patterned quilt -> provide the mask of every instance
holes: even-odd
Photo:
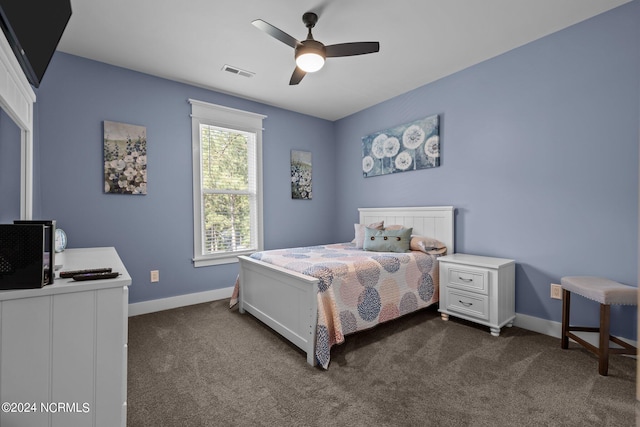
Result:
[[[437,256],[415,251],[405,253],[371,252],[358,249],[351,242],[321,246],[305,247],[257,252],[250,257],[256,259],[320,279],[317,292],[318,316],[315,356],[319,365],[326,369],[330,360],[330,350],[333,345],[343,343],[345,335],[372,327],[381,323],[428,306],[438,301],[438,267]],[[238,286],[237,282],[230,306],[237,302]]]

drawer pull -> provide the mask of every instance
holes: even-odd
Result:
[[[471,282],[474,280],[471,278],[464,278],[459,276],[458,279],[465,282]]]
[[[469,307],[473,305],[473,303],[467,302],[461,301],[463,300],[459,300],[459,303],[465,306],[465,307]]]

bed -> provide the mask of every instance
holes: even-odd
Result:
[[[268,251],[239,257],[240,271],[231,305],[238,304],[239,313],[248,312],[305,352],[308,363],[313,366],[319,364],[326,369],[329,363],[330,346],[343,342],[341,332],[326,338],[327,328],[346,330],[345,334],[372,327],[377,323],[394,318],[425,307],[438,301],[438,279],[437,260],[428,265],[430,270],[428,280],[432,286],[431,291],[424,290],[420,304],[411,304],[411,311],[403,310],[394,316],[387,315],[369,319],[358,327],[342,327],[345,322],[349,323],[340,312],[340,317],[328,315],[334,302],[326,298],[325,291],[327,285],[320,274],[316,277],[286,268],[274,261],[277,257],[306,258],[319,256],[332,258],[341,264],[348,256],[360,259],[368,254],[383,258],[388,262],[398,266],[420,264],[423,271],[426,261],[422,256],[438,257],[415,251],[404,254],[381,252],[372,253],[355,248],[352,242],[338,244]],[[367,225],[383,222],[385,226],[397,225],[412,229],[412,235],[427,236],[441,242],[449,254],[454,253],[454,208],[450,206],[433,207],[359,208],[359,223]],[[345,254],[339,251],[352,251]]]

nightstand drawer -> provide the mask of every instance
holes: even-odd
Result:
[[[446,310],[463,314],[485,320],[489,320],[488,296],[471,293],[450,288],[448,288],[446,302],[447,300]]]
[[[487,269],[477,269],[470,267],[461,268],[457,266],[453,266],[447,265],[447,273],[448,281],[447,285],[461,289],[479,293],[488,294],[489,281]]]

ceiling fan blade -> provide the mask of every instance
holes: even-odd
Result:
[[[303,78],[306,74],[307,73],[298,67],[296,67],[292,75],[290,80],[289,85],[297,85]]]
[[[365,54],[374,53],[379,51],[379,42],[354,42],[352,43],[345,43],[337,44],[326,46],[326,57],[338,57],[351,56]]]
[[[288,45],[294,49],[300,42],[296,39],[278,28],[260,19],[257,19],[251,22],[254,26],[270,35],[280,41]]]

